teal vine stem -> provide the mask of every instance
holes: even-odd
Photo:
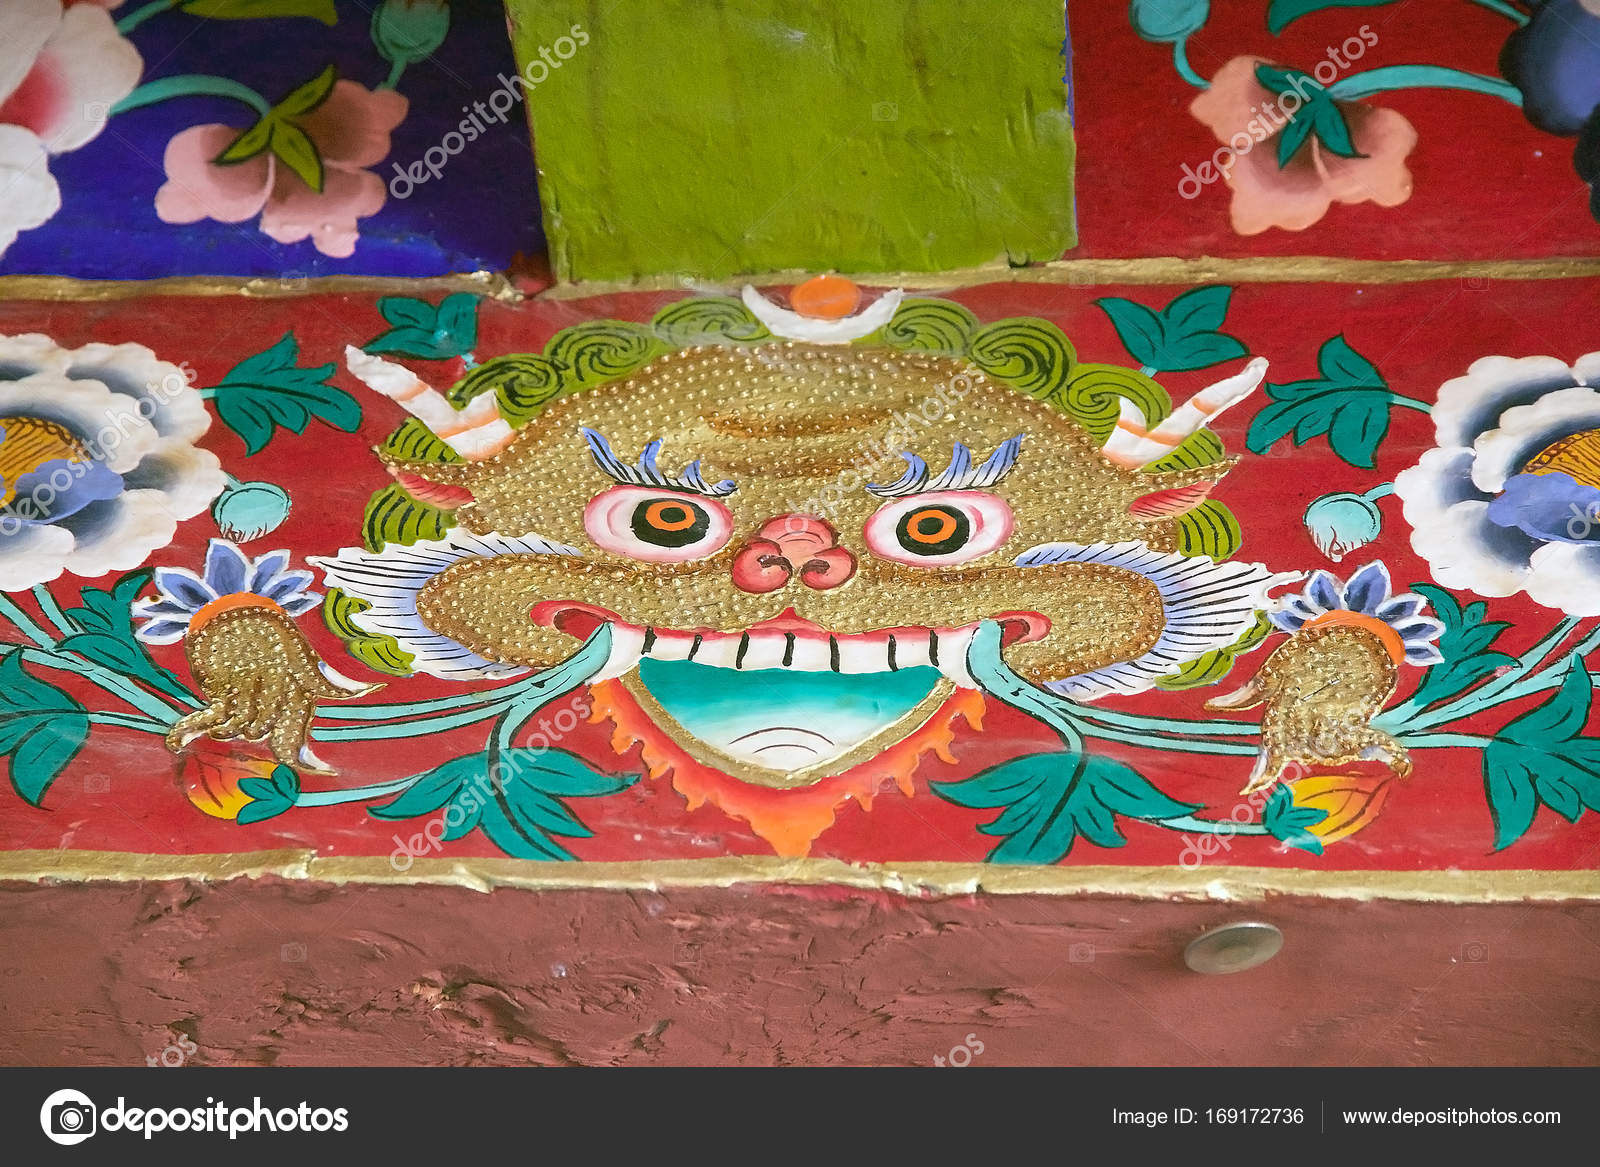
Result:
[[[1173,61],[1175,69],[1183,80],[1196,88],[1204,90],[1209,88],[1209,83],[1196,72],[1188,59],[1187,50],[1187,39],[1173,42]]]
[[[1511,19],[1520,25],[1526,26],[1530,21],[1530,17],[1514,7],[1505,0],[1471,0],[1475,4],[1505,16]]]
[[[69,635],[75,630],[48,588],[41,584],[32,588],[32,595],[46,619],[63,635]]]
[[[380,798],[403,792],[416,782],[419,776],[410,776],[403,778],[357,787],[300,793],[295,802],[295,807],[321,807]]]
[[[1536,671],[1549,655],[1581,622],[1575,618],[1566,618],[1522,655],[1505,674],[1463,694],[1458,694],[1430,712],[1423,712],[1425,705],[1409,700],[1380,715],[1373,723],[1376,728],[1405,735],[1412,734],[1466,718],[1508,701],[1553,687],[1565,676],[1571,657],[1585,655],[1600,643],[1600,625],[1576,645],[1572,652],[1550,669]]]
[[[1347,76],[1328,87],[1326,92],[1332,98],[1348,101],[1402,89],[1439,88],[1462,90],[1498,97],[1520,108],[1524,102],[1521,91],[1504,79],[1471,73],[1443,66],[1407,64],[1381,67]]]
[[[133,707],[169,725],[177,719],[172,707],[121,674],[58,650],[55,640],[7,595],[0,594],[0,617],[12,623],[36,648],[0,644],[0,657],[17,651],[24,660],[44,667],[73,673],[85,677]]]
[[[386,78],[377,88],[384,89],[392,89],[396,88],[400,79],[406,68],[407,62],[402,58],[394,61]]]
[[[178,7],[185,0],[151,0],[151,2],[134,10],[116,22],[115,27],[119,33],[126,34],[132,31],[151,18]]]
[[[1212,820],[1202,819],[1192,816],[1182,816],[1174,819],[1146,820],[1154,825],[1176,831],[1192,831],[1198,833],[1228,835],[1266,835],[1270,833],[1262,822],[1250,821],[1240,822],[1233,819]]]
[[[1431,415],[1432,405],[1400,394],[1390,392],[1388,398],[1392,404]]]
[[[185,74],[155,80],[139,86],[112,107],[111,114],[115,115],[173,99],[194,96],[209,96],[233,99],[250,106],[259,115],[264,117],[271,113],[272,106],[262,95],[241,83],[225,77],[195,74]]]
[[[1394,486],[1391,481],[1377,485],[1359,496],[1366,501],[1375,502],[1379,499],[1390,496],[1394,494]]]

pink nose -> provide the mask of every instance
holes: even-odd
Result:
[[[855,558],[848,550],[839,546],[836,530],[822,519],[805,515],[787,514],[770,519],[737,554],[732,567],[734,586],[751,593],[767,593],[783,587],[796,573],[804,585],[819,590],[827,590],[845,583],[855,573]]]

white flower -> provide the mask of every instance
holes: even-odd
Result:
[[[144,69],[141,57],[132,44],[120,35],[105,7],[83,2],[64,8],[61,0],[5,0],[4,36],[0,38],[0,198],[0,253],[10,246],[20,231],[41,225],[60,208],[59,190],[47,167],[48,156],[78,149],[102,131],[113,105],[134,90]]]
[[[63,349],[44,335],[0,336],[0,591],[17,591],[57,578],[64,570],[87,578],[136,567],[173,539],[178,523],[203,511],[226,483],[216,456],[193,445],[210,427],[210,413],[183,371],[139,344],[90,344],[74,350]]]
[[[1395,492],[1402,500],[1414,550],[1428,562],[1437,581],[1447,587],[1497,598],[1525,592],[1534,602],[1578,616],[1600,615],[1600,463],[1590,458],[1600,447],[1600,353],[1590,353],[1569,366],[1555,357],[1487,357],[1472,363],[1467,374],[1442,385],[1432,415],[1438,444],[1395,480]]]

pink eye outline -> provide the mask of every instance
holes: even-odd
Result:
[[[594,496],[584,509],[584,526],[590,541],[604,550],[636,560],[655,563],[682,563],[707,558],[723,548],[732,536],[733,522],[730,510],[718,500],[696,494],[620,484],[607,489]]]
[[[907,566],[933,568],[944,567],[970,562],[999,548],[1010,536],[1014,528],[1014,514],[1005,500],[991,493],[966,490],[924,492],[887,502],[870,516],[862,531],[868,548],[877,557]]]

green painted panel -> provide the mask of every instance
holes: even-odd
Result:
[[[1053,259],[1074,244],[1073,136],[1063,79],[1064,0],[890,0],[821,5],[814,0],[508,0],[540,172],[540,192],[555,273],[563,280],[617,279],[667,272],[709,277],[778,270],[922,271],[1001,261],[1017,264]]]

